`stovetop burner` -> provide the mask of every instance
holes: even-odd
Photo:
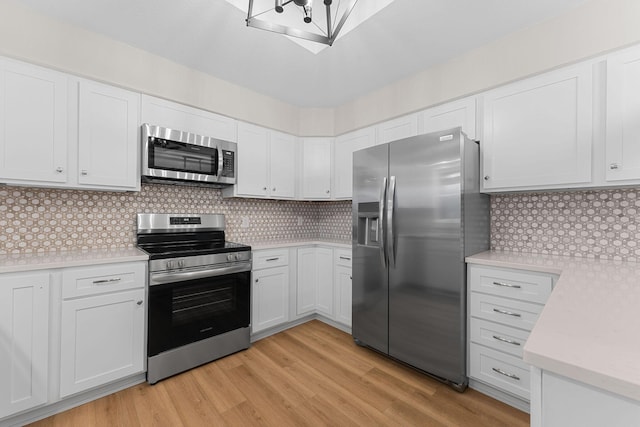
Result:
[[[138,214],[137,247],[149,254],[150,259],[173,258],[223,253],[249,251],[251,247],[247,245],[226,241],[224,229],[224,215],[218,214]]]

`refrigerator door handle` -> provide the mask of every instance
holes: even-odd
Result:
[[[388,248],[387,250],[389,261],[389,267],[395,267],[395,241],[394,218],[394,209],[396,185],[396,177],[391,175],[389,183],[389,194],[387,208],[387,244]]]
[[[382,185],[380,191],[379,209],[378,226],[378,230],[380,253],[382,265],[385,269],[387,266],[386,244],[385,237],[384,217],[385,209],[384,210],[385,205],[387,192],[387,177],[383,177]]]

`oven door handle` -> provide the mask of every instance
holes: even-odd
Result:
[[[149,278],[149,285],[151,286],[184,281],[193,280],[226,275],[231,274],[250,271],[251,267],[245,264],[241,265],[237,265],[212,269],[208,269],[184,272],[156,273],[150,273]]]

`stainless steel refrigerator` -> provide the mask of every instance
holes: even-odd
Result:
[[[353,289],[352,334],[358,344],[370,347],[447,382],[461,392],[468,383],[466,372],[466,281],[465,257],[489,248],[489,196],[479,193],[479,146],[457,129],[408,138],[358,151],[353,154]]]

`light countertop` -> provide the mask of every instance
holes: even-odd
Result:
[[[488,251],[466,258],[467,263],[558,274],[559,278],[524,347],[524,361],[532,365],[605,390],[640,401],[640,264],[636,263],[518,253]]]
[[[307,246],[314,245],[324,245],[347,249],[351,249],[352,245],[351,241],[337,240],[276,240],[272,241],[250,242],[242,242],[251,246],[253,250],[258,250],[275,249],[285,247]]]
[[[0,255],[0,273],[4,273],[51,269],[92,265],[134,261],[147,261],[149,256],[145,253],[135,248],[121,248],[115,249],[67,251],[42,253],[7,255]]]

